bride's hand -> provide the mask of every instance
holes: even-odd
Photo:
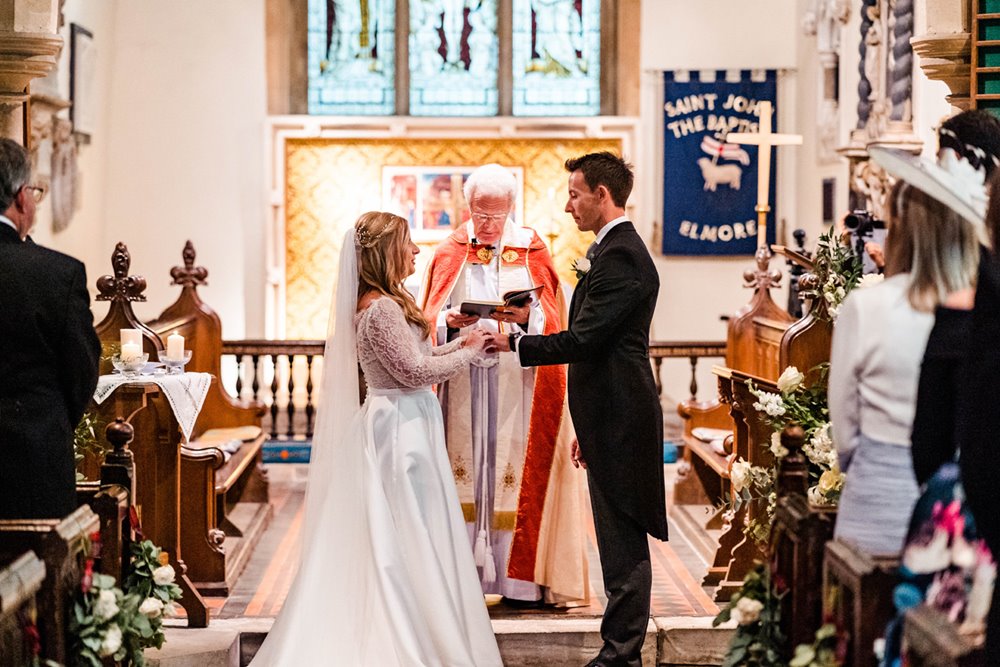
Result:
[[[470,348],[479,353],[486,351],[491,339],[489,335],[484,329],[476,328],[471,331],[463,340],[463,347]]]

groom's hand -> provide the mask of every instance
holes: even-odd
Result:
[[[509,340],[508,335],[496,333],[490,333],[491,341],[491,346],[498,352],[509,352],[510,350]]]
[[[571,457],[574,467],[586,469],[587,465],[582,456],[579,445],[578,440],[574,439],[571,446]]]

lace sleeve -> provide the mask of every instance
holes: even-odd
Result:
[[[434,356],[439,356],[451,353],[461,348],[463,342],[463,338],[456,338],[456,339],[444,344],[438,345],[432,348],[431,354]]]
[[[462,348],[435,356],[420,349],[416,335],[406,321],[398,304],[387,298],[375,300],[369,308],[371,312],[364,322],[363,331],[359,331],[359,337],[363,335],[368,339],[380,363],[402,386],[417,388],[439,383],[447,380],[469,365],[475,354],[474,350]]]

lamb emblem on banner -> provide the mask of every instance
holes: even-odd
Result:
[[[751,162],[748,153],[736,144],[721,142],[709,136],[705,136],[701,143],[701,149],[712,158],[698,158],[697,163],[700,168],[705,182],[704,189],[715,192],[719,184],[731,186],[735,191],[740,189],[742,170],[738,164],[718,164],[719,158],[735,160],[746,166]]]

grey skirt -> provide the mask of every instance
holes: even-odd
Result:
[[[855,544],[872,555],[898,556],[902,549],[913,509],[919,493],[913,469],[911,447],[881,442],[861,434],[858,446],[852,453],[838,509],[834,537]]]

